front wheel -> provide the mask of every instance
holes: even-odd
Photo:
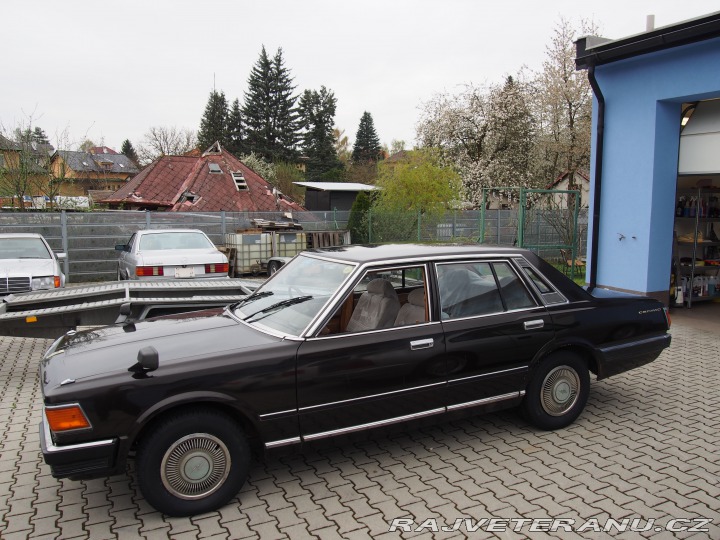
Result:
[[[540,363],[527,389],[522,406],[525,416],[532,424],[541,429],[548,430],[558,429],[569,425],[580,415],[586,404],[589,395],[590,377],[586,363],[581,357],[569,352],[556,352]]]
[[[137,478],[140,489],[148,502],[156,509],[170,516],[188,516],[212,511],[224,505],[240,490],[247,476],[250,460],[250,450],[239,425],[226,415],[213,411],[186,411],[171,416],[161,421],[140,443],[137,454]]]

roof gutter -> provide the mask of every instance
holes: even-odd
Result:
[[[595,76],[595,65],[590,65],[588,69],[588,79],[598,103],[596,133],[596,145],[593,200],[592,231],[590,250],[589,283],[588,290],[591,291],[597,286],[597,272],[598,262],[600,213],[602,189],[602,171],[604,140],[604,134],[605,100]]]

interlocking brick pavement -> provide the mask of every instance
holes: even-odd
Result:
[[[539,432],[530,427],[511,411],[394,433],[361,442],[338,441],[294,455],[253,463],[247,484],[229,505],[215,512],[189,518],[168,518],[152,510],[139,493],[130,466],[127,475],[82,482],[53,479],[40,455],[38,429],[42,407],[36,368],[49,340],[0,337],[0,537],[5,540],[31,538],[95,539],[112,538],[184,539],[381,538],[493,538],[497,533],[479,530],[387,532],[392,518],[413,518],[416,528],[429,517],[451,526],[457,518],[573,518],[579,526],[589,519],[653,519],[661,525],[674,518],[712,518],[708,533],[649,531],[617,533],[569,532],[507,532],[502,537],[620,538],[720,538],[720,336],[715,331],[675,322],[672,346],[655,363],[592,385],[587,409],[574,425],[556,432]]]

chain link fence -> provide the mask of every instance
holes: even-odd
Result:
[[[254,228],[253,220],[280,221],[285,219],[282,213],[254,212],[181,213],[138,211],[63,212],[0,212],[0,233],[29,232],[42,234],[55,251],[68,253],[64,268],[68,283],[77,283],[116,280],[117,260],[116,244],[124,244],[139,229],[190,228],[203,230],[217,246],[224,246],[225,234]],[[412,212],[388,213],[372,211],[358,218],[350,228],[352,243],[427,242],[458,242],[529,247],[545,258],[560,265],[568,259],[560,253],[558,246],[568,246],[568,240],[558,229],[558,223],[567,223],[567,210],[522,212],[515,209],[458,211],[432,216]],[[307,231],[347,230],[350,216],[348,211],[293,213],[293,219]],[[579,234],[587,224],[587,211],[581,211],[571,239],[577,257],[582,258],[586,248],[585,234]]]

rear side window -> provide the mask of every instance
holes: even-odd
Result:
[[[524,269],[526,273],[530,278],[541,294],[545,294],[547,293],[554,292],[550,288],[538,275],[534,270],[534,269],[526,267]]]
[[[516,258],[515,261],[520,267],[522,272],[527,276],[540,294],[545,305],[562,304],[567,302],[567,299],[558,291],[554,288],[542,277],[540,273],[523,258]]]
[[[438,265],[437,269],[442,319],[453,319],[498,313],[506,311],[535,307],[535,303],[525,287],[507,262],[465,262],[463,263],[451,263]]]

